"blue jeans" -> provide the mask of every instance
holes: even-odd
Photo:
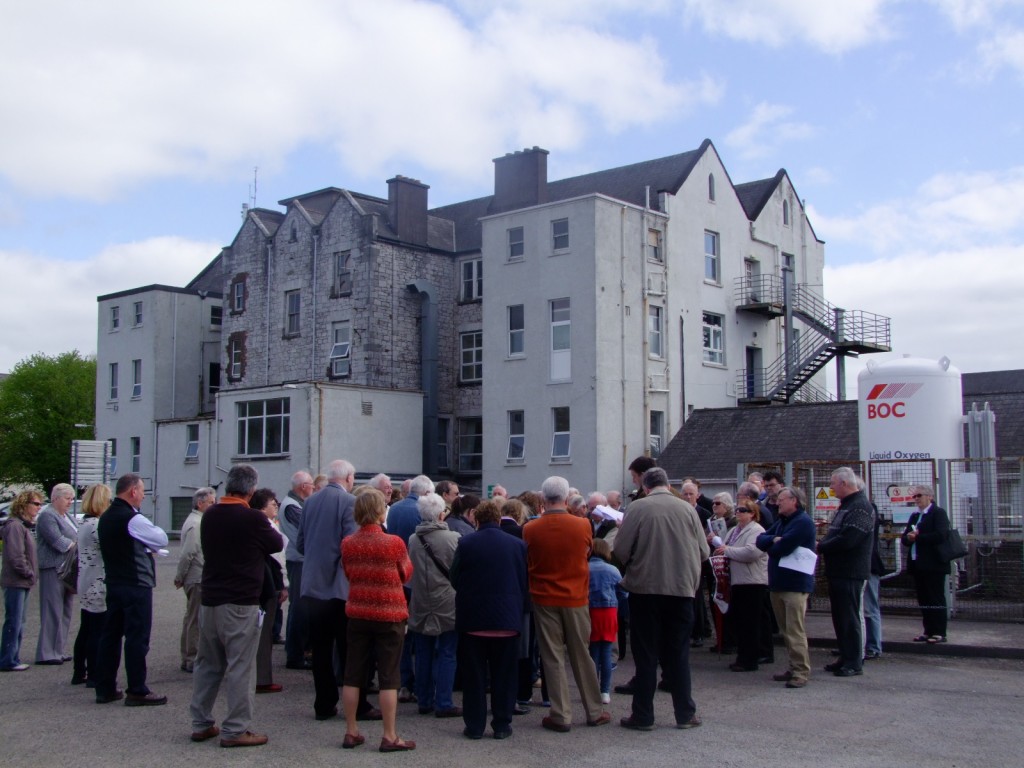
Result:
[[[453,708],[452,693],[456,665],[457,633],[453,630],[433,636],[416,633],[409,633],[413,636],[415,660],[415,691],[419,708],[435,707],[440,710]]]
[[[29,591],[27,588],[5,587],[4,592],[5,616],[0,643],[0,670],[8,670],[20,664],[20,649],[26,617],[25,608]]]
[[[865,584],[862,603],[863,609],[865,648],[866,653],[880,654],[882,650],[882,630],[879,594],[880,586],[880,577],[876,575],[871,575]]]
[[[600,690],[602,694],[610,693],[611,689],[612,675],[612,643],[609,641],[592,641],[589,645],[590,656],[594,661],[598,674],[600,685]]]

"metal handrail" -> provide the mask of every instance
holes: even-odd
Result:
[[[737,306],[753,304],[775,304],[781,306],[784,302],[784,293],[782,279],[778,276],[769,274],[750,277],[743,276],[734,280],[734,300]]]

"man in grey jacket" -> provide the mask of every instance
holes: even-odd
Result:
[[[196,490],[193,495],[193,508],[183,524],[180,532],[181,548],[174,583],[175,587],[184,591],[187,602],[183,620],[180,644],[181,661],[180,670],[189,673],[193,672],[199,637],[198,617],[201,600],[201,583],[204,562],[200,538],[200,524],[203,513],[216,502],[216,493],[213,488],[205,487]]]
[[[671,493],[665,470],[655,467],[644,472],[641,482],[645,496],[632,502],[614,543],[614,555],[626,571],[621,586],[629,592],[631,638],[636,665],[636,672],[631,715],[620,720],[621,726],[635,730],[648,731],[654,728],[654,697],[658,662],[663,666],[665,681],[671,690],[677,728],[691,728],[701,725],[691,693],[689,642],[693,620],[693,605],[703,560],[709,556],[709,548],[698,515],[692,505]]]

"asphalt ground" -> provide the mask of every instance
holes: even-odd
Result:
[[[629,697],[612,694],[613,724],[589,729],[577,697],[574,714],[579,723],[566,735],[541,729],[542,706],[514,720],[511,739],[466,741],[461,720],[418,715],[415,703],[399,705],[398,734],[418,741],[414,753],[379,754],[380,723],[362,723],[366,744],[356,750],[342,750],[343,721],[315,722],[312,709],[313,689],[310,673],[284,669],[283,647],[275,647],[275,681],[285,685],[282,693],[257,696],[254,729],[270,735],[269,745],[254,748],[222,749],[216,740],[193,745],[187,708],[191,693],[191,676],[179,670],[178,639],[185,598],[171,585],[177,550],[173,543],[170,557],[159,560],[149,667],[149,687],[170,698],[167,706],[140,708],[95,704],[92,690],[70,685],[71,667],[32,666],[27,672],[0,674],[0,766],[149,766],[196,768],[204,766],[315,766],[405,764],[425,767],[595,766],[623,768],[715,764],[725,766],[873,766],[1015,766],[1024,764],[1020,754],[1024,633],[1021,625],[950,622],[948,645],[926,646],[910,642],[921,626],[915,617],[884,617],[884,658],[867,663],[862,677],[839,679],[824,672],[832,639],[829,617],[817,614],[808,616],[814,672],[807,688],[793,691],[771,680],[772,673],[785,670],[784,649],[777,649],[777,662],[747,674],[727,670],[730,659],[696,648],[691,657],[694,695],[704,726],[684,731],[674,729],[669,694],[656,694],[657,729],[649,733],[628,732],[616,723],[629,712]],[[21,660],[32,662],[38,626],[38,597],[33,591]],[[628,680],[634,669],[629,657],[618,664],[616,683]]]

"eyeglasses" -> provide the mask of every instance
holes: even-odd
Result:
[[[744,508],[740,508],[736,510],[737,515],[738,514],[753,514],[753,511],[749,509]]]
[[[713,501],[712,504],[714,506],[721,505],[724,503],[720,501]]]
[[[28,504],[38,506],[40,507],[43,506],[43,502],[39,501],[29,501]]]

